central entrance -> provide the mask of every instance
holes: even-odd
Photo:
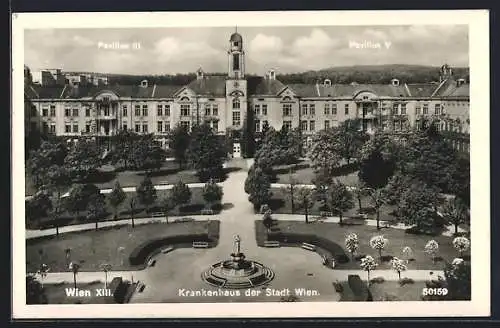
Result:
[[[233,143],[233,158],[241,158],[241,147],[240,143]]]

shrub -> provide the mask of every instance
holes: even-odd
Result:
[[[434,240],[430,240],[425,246],[425,252],[430,255],[434,263],[436,260],[436,256],[438,252],[439,248],[439,244]]]
[[[405,277],[401,279],[400,280],[399,282],[401,286],[403,286],[409,284],[414,284],[414,280],[410,278]]]
[[[354,301],[373,301],[372,296],[370,291],[365,284],[358,275],[349,275],[348,278],[348,283],[354,295]]]
[[[371,248],[378,250],[379,254],[379,257],[382,258],[381,251],[387,246],[388,242],[388,241],[384,236],[380,235],[379,235],[371,238],[369,243]]]
[[[120,304],[124,302],[124,298],[127,291],[127,285],[122,281],[124,280],[120,277],[115,277],[111,282],[108,287],[111,291],[111,293],[115,302]]]
[[[337,281],[332,283],[334,287],[336,292],[339,293],[343,293],[344,289],[343,285],[339,282]]]
[[[386,280],[382,277],[376,277],[370,280],[371,284],[377,283],[378,284],[384,283],[385,281]]]
[[[452,242],[454,247],[460,254],[460,256],[463,256],[463,253],[469,250],[470,246],[470,240],[465,237],[455,237]]]
[[[358,237],[355,233],[351,233],[346,236],[345,243],[347,249],[353,256],[359,247],[359,241]]]

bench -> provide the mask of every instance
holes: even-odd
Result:
[[[280,247],[280,243],[277,241],[264,241],[264,247]]]
[[[320,214],[321,217],[329,217],[333,216],[333,213],[331,212],[325,211],[321,211]]]
[[[169,246],[161,249],[161,253],[164,254],[171,252],[171,251],[175,249],[174,248],[173,246]]]
[[[214,213],[215,212],[211,209],[204,209],[202,210],[201,211],[201,215],[213,215]]]
[[[311,244],[306,243],[302,243],[301,248],[311,251],[316,251],[316,246],[315,246]]]
[[[150,214],[152,215],[150,216],[155,217],[161,217],[165,216],[165,213],[163,212],[155,212]]]
[[[156,263],[156,260],[152,258],[150,258],[147,263],[148,268],[149,267],[153,267]]]
[[[209,247],[208,242],[193,242],[192,245],[193,248],[207,248]]]

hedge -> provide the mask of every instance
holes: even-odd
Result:
[[[153,254],[161,248],[168,245],[191,244],[194,242],[208,242],[212,247],[216,245],[218,240],[218,231],[220,223],[219,221],[210,221],[208,225],[208,232],[204,233],[179,235],[159,238],[149,240],[141,244],[134,248],[129,256],[129,261],[131,265],[140,265],[145,264],[149,256]]]
[[[120,277],[117,277],[113,278],[109,286],[115,302],[120,304],[124,303],[125,295],[127,292],[127,284],[122,281],[124,280]]]
[[[360,275],[348,275],[348,283],[354,295],[354,301],[373,301],[372,295],[365,282],[363,282],[359,276]]]
[[[341,246],[334,242],[325,238],[310,234],[303,234],[284,232],[270,232],[268,235],[268,240],[272,241],[276,241],[284,243],[295,244],[308,243],[324,249],[330,253],[337,263],[341,264],[349,262],[349,258],[346,254],[344,250]]]

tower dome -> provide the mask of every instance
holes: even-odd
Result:
[[[233,33],[230,37],[230,42],[242,42],[242,36],[238,33],[237,32]]]

